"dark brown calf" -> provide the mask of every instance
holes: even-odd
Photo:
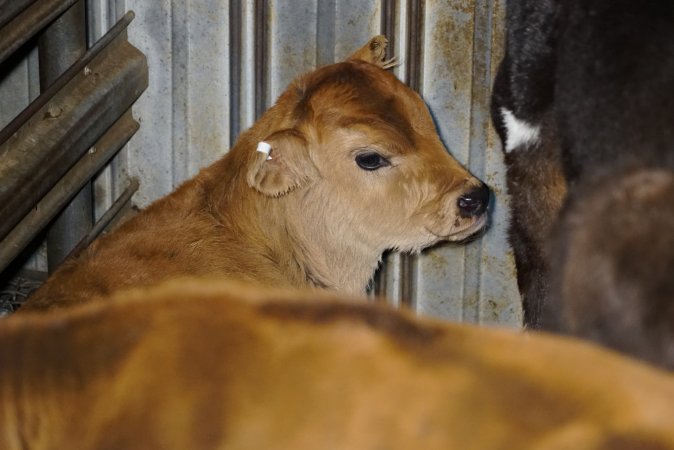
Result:
[[[641,169],[614,173],[578,187],[566,208],[561,222],[558,226],[553,249],[553,296],[548,313],[557,317],[562,325],[562,331],[598,342],[662,365],[674,370],[674,171],[662,169],[650,170]]]
[[[665,1],[589,0],[583,2],[560,0],[522,0],[507,2],[507,52],[500,66],[493,93],[493,119],[504,144],[513,212],[510,234],[516,258],[527,326],[574,333],[672,368],[673,364],[674,328],[671,306],[674,300],[668,273],[674,272],[671,219],[674,214],[674,196],[662,180],[664,172],[674,172],[674,90],[674,3]],[[648,190],[661,191],[661,197],[645,195]],[[650,249],[649,242],[667,243]],[[556,237],[550,235],[552,228],[557,228]]]

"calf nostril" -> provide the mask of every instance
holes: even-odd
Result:
[[[490,191],[488,187],[483,183],[481,186],[458,198],[458,202],[459,214],[463,217],[470,217],[484,214],[487,209],[489,203]]]

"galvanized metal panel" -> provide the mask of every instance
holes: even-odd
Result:
[[[428,0],[426,6],[423,83],[422,94],[429,106],[438,126],[441,136],[452,154],[476,175],[489,183],[495,194],[491,229],[483,238],[464,247],[445,245],[424,253],[419,259],[416,309],[422,313],[470,322],[519,326],[522,320],[517,291],[513,276],[514,268],[504,231],[507,225],[505,184],[500,146],[492,131],[489,115],[489,94],[500,46],[493,36],[502,28],[503,10],[501,2],[482,0],[452,2]]]
[[[111,206],[126,184],[128,177],[127,169],[128,165],[126,151],[122,151],[115,156],[108,166],[92,179],[94,187],[94,220],[98,221]],[[89,47],[104,35],[126,11],[120,1],[104,2],[100,0],[87,0],[87,25],[88,41]]]
[[[4,236],[32,207],[32,201],[36,201],[50,189],[58,180],[88,149],[103,132],[112,125],[119,115],[127,110],[147,85],[147,67],[143,56],[119,35],[131,18],[127,16],[127,21],[116,27],[117,33],[109,32],[107,40],[102,41],[89,51],[41,94],[36,101],[12,124],[0,132],[0,152],[3,156],[3,163],[0,167],[0,175],[5,181],[0,187],[0,211],[4,221],[0,223],[0,238]]]
[[[70,169],[38,203],[20,221],[0,244],[0,272],[9,265],[65,206],[69,204],[75,194],[86,184],[90,181],[91,174],[101,169],[138,129],[138,123],[127,113],[123,118],[113,124],[88,152],[76,163]],[[74,245],[80,245],[82,238],[90,233],[89,229]],[[84,205],[85,211],[92,212],[88,205]],[[53,251],[48,247],[50,258]]]
[[[521,325],[521,311],[515,282],[513,262],[505,236],[508,210],[501,146],[490,126],[488,111],[489,90],[500,54],[504,0],[229,0],[161,0],[150,2],[139,0],[88,0],[91,36],[100,36],[125,10],[134,10],[137,16],[129,31],[129,40],[147,55],[150,67],[150,85],[133,110],[142,127],[127,149],[97,181],[97,210],[102,210],[121,189],[127,173],[141,179],[141,190],[133,199],[142,207],[168,192],[228,149],[230,141],[253,122],[260,105],[270,105],[294,77],[317,66],[341,59],[381,31],[384,10],[392,11],[392,51],[402,62],[393,72],[405,82],[416,32],[421,32],[420,87],[448,150],[495,190],[491,229],[483,238],[464,247],[441,246],[425,253],[414,262],[414,297],[410,302],[419,312],[454,320],[513,326]],[[388,290],[394,304],[401,302],[401,259],[393,255],[387,268]],[[419,24],[408,20],[419,7],[423,12]]]
[[[316,1],[296,2],[289,2],[285,0],[271,0],[269,9],[270,45],[270,104],[282,93],[290,82],[298,75],[311,70],[317,66],[318,17],[318,5]],[[324,48],[334,44],[330,42],[323,42]]]
[[[18,58],[14,56],[0,66],[5,72],[0,73],[0,129],[4,128],[7,124],[36,98],[40,94],[39,81],[37,47],[23,49]],[[32,270],[47,271],[46,245],[40,245],[35,254],[26,261],[25,267]]]
[[[334,61],[340,61],[346,58],[357,49],[363,45],[373,36],[381,32],[381,1],[338,0],[336,3],[335,20],[335,32],[334,53],[335,57]]]
[[[201,168],[214,160],[229,148],[229,130],[228,126],[229,100],[228,30],[229,8],[227,3],[219,1],[184,2],[180,0],[150,2],[129,0],[125,6],[136,12],[137,18],[129,30],[129,38],[147,57],[151,68],[149,89],[133,109],[142,125],[139,133],[129,144],[127,153],[129,174],[142,180],[140,190],[134,199],[142,206],[169,192],[184,180],[194,175]]]
[[[4,127],[39,95],[39,81],[37,51],[36,47],[24,51],[20,58],[11,58],[0,66],[1,71],[0,74],[0,130]]]
[[[44,27],[48,25],[66,11],[77,0],[39,0],[24,8],[20,4],[18,10],[10,11],[6,15],[4,10],[0,14],[0,20],[7,21],[2,27],[0,35],[0,63],[15,53]],[[19,12],[16,16],[12,17],[15,12]]]

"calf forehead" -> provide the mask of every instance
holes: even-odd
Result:
[[[405,86],[392,75],[381,69],[367,64],[357,64],[348,62],[330,66],[316,72],[307,80],[296,110],[300,120],[312,117],[326,124],[347,128],[356,125],[362,125],[378,129],[382,132],[392,131],[396,138],[401,138],[409,144],[414,145],[416,140],[415,121],[428,114],[423,103],[412,90]]]

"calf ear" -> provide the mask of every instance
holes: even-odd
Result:
[[[319,174],[317,169],[310,158],[306,138],[299,132],[293,129],[286,129],[274,133],[266,138],[263,142],[267,143],[268,154],[257,150],[247,173],[247,181],[250,186],[263,194],[274,197],[281,196],[295,189],[304,187],[314,180],[318,178]]]
[[[388,44],[388,39],[382,35],[377,35],[368,41],[368,43],[363,46],[350,56],[347,60],[362,60],[376,65],[385,69],[387,69],[398,65],[397,58],[392,58],[388,60],[385,60],[386,49]]]

